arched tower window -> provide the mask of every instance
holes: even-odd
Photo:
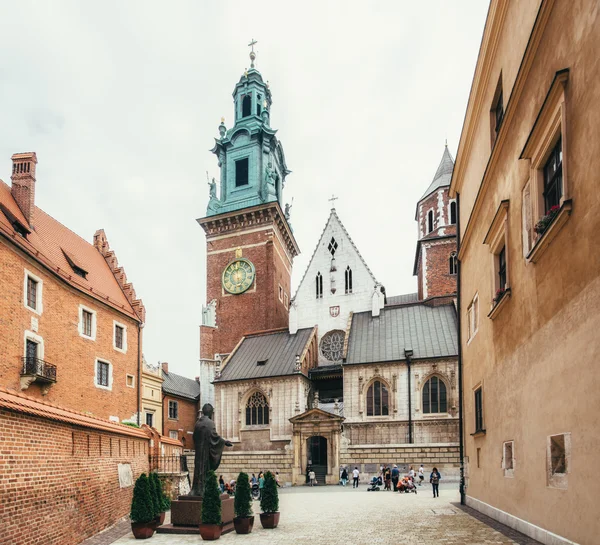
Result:
[[[457,206],[455,201],[454,201],[450,203],[450,224],[456,224],[457,222]]]
[[[457,273],[457,256],[456,252],[452,252],[450,255],[449,260],[449,274],[452,275],[456,275]]]
[[[367,416],[385,416],[389,415],[389,393],[387,387],[383,382],[377,380],[369,386],[367,393]]]
[[[316,298],[318,299],[323,297],[323,278],[320,272],[318,272],[315,281],[316,279]]]
[[[348,266],[345,272],[345,293],[347,294],[351,294],[352,292],[352,269]]]
[[[269,407],[265,397],[263,394],[257,391],[252,394],[249,398],[246,405],[246,425],[264,425],[269,424]]]
[[[247,95],[243,97],[242,104],[242,117],[247,117],[251,115],[251,95]]]
[[[422,398],[423,402],[423,414],[438,413],[447,413],[447,399],[446,386],[443,381],[436,376],[432,376],[424,385]]]
[[[433,212],[434,211],[430,210],[427,217],[428,219],[428,228],[427,233],[429,233],[433,231],[434,225],[434,221]]]

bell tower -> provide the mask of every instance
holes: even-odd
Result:
[[[290,224],[290,206],[286,204],[284,213],[283,189],[289,172],[286,164],[282,145],[270,123],[272,96],[269,86],[255,66],[254,40],[251,41],[250,63],[233,90],[234,114],[234,125],[228,129],[223,118],[218,128],[219,134],[211,151],[217,156],[220,179],[209,182],[209,201],[205,217],[197,220],[205,231],[207,246],[207,305],[204,309],[200,337],[200,355],[202,359],[215,359],[231,352],[244,334],[257,331],[288,327],[288,314],[291,286],[292,262],[299,252]]]

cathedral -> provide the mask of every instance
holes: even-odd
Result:
[[[278,471],[283,482],[303,485],[309,465],[315,471],[319,483],[338,484],[341,467],[358,467],[364,480],[377,473],[381,464],[397,464],[403,470],[423,464],[428,472],[435,465],[446,475],[458,475],[458,335],[456,307],[456,204],[448,195],[454,162],[446,146],[432,181],[417,204],[418,237],[413,272],[418,281],[418,293],[390,295],[366,263],[333,206],[295,294],[291,294],[293,262],[299,251],[290,223],[290,211],[283,198],[288,171],[282,144],[271,124],[272,92],[254,65],[255,54],[251,53],[252,66],[243,73],[233,92],[235,115],[231,129],[221,121],[212,151],[217,157],[221,180],[212,180],[206,216],[197,220],[205,231],[207,248],[207,300],[200,328],[200,365],[201,403],[212,402],[218,431],[235,445],[224,453],[220,471],[229,479],[242,470],[255,474],[260,470]]]

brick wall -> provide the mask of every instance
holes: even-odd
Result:
[[[449,294],[457,292],[457,274],[450,275],[449,260],[451,252],[456,252],[456,239],[452,238],[422,243],[426,253],[426,272],[427,292],[427,298]]]
[[[217,327],[213,332],[212,350],[216,353],[230,353],[245,333],[288,326],[288,311],[285,307],[284,302],[279,300],[279,285],[281,285],[284,293],[291,300],[291,265],[277,235],[279,229],[275,223],[263,224],[264,229],[250,232],[239,232],[213,239],[207,236],[207,301],[217,299],[216,318]],[[228,263],[235,259],[237,247],[242,249],[242,257],[251,261],[255,265],[256,275],[253,285],[244,294],[234,295],[224,292],[221,284],[222,274]],[[214,353],[202,353],[202,357],[213,357]],[[207,340],[206,350],[209,345]]]
[[[188,399],[173,396],[165,394],[163,398],[163,435],[170,437],[170,431],[178,431],[178,438],[183,444],[183,448],[190,449],[194,448],[192,435],[197,418],[199,408],[197,403]],[[169,418],[169,400],[178,402],[178,419]]]
[[[0,409],[0,505],[0,518],[2,522],[1,545],[74,545],[114,523],[130,511],[133,487],[119,488],[118,463],[131,464],[134,481],[142,472],[148,472],[148,440],[144,438],[92,429],[38,417]]]
[[[72,288],[0,239],[0,307],[0,386],[19,390],[26,331],[30,331],[43,339],[43,359],[57,367],[57,379],[45,396],[39,383],[32,383],[26,391],[28,395],[80,411],[85,411],[105,420],[114,415],[121,420],[132,418],[137,410],[138,331],[136,322],[127,316]],[[43,311],[40,315],[24,306],[24,284],[25,268],[43,281],[42,295]],[[97,312],[96,340],[91,340],[81,337],[78,328],[80,303]],[[95,386],[95,373],[96,357],[112,364],[112,390],[101,389]],[[123,354],[113,347],[113,319],[127,326],[127,353]],[[134,387],[126,386],[126,378],[128,374],[134,377]]]

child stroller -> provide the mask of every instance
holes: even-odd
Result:
[[[367,489],[367,491],[380,491],[380,487],[383,485],[381,477],[372,477],[372,478]]]
[[[251,487],[251,491],[252,497],[254,500],[258,500],[260,497],[260,493],[259,484],[257,483],[253,483]]]

